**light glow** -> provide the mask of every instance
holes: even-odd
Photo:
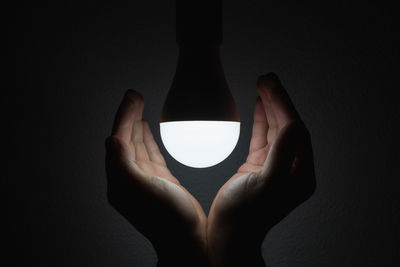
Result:
[[[235,147],[238,141],[240,133],[240,122],[232,121],[173,121],[169,122],[164,122],[160,123],[160,131],[163,144],[171,156],[179,162],[187,166],[197,168],[204,168],[213,166],[221,162],[231,154]]]

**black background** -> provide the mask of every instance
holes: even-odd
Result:
[[[2,100],[6,125],[3,129],[6,152],[6,175],[2,186],[6,196],[5,231],[11,237],[7,246],[11,248],[12,263],[33,266],[150,266],[156,265],[156,255],[149,242],[107,204],[104,162],[104,140],[110,132],[113,117],[125,90],[131,88],[141,92],[145,99],[144,117],[148,120],[171,170],[198,199],[207,212],[218,189],[236,170],[246,157],[251,130],[253,106],[256,98],[255,82],[258,75],[273,71],[279,75],[312,134],[317,178],[316,193],[272,230],[263,244],[263,254],[268,266],[400,266],[400,212],[398,161],[399,135],[396,131],[399,121],[398,98],[398,44],[395,8],[382,2],[353,4],[343,1],[320,1],[316,3],[277,1],[224,1],[224,42],[221,48],[225,74],[240,111],[242,127],[239,143],[232,155],[220,165],[202,170],[192,169],[178,164],[166,152],[160,141],[158,122],[163,102],[173,78],[177,56],[173,2],[151,0],[126,4],[89,2],[74,4],[61,8],[23,2],[2,10],[6,32],[7,56],[11,58],[6,71],[5,95]]]

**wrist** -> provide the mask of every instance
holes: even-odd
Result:
[[[157,267],[185,267],[189,266],[198,267],[207,267],[211,266],[207,262],[203,260],[189,259],[185,260],[179,259],[159,259],[157,265]]]
[[[247,266],[256,267],[264,267],[266,266],[264,262],[264,260],[261,254],[257,255],[253,254],[254,255],[249,255],[237,257],[236,256],[232,257],[232,255],[226,256],[227,257],[212,260],[210,264],[210,267],[249,267]]]
[[[170,248],[166,249],[156,249],[158,260],[157,267],[185,267],[189,266],[198,267],[209,267],[208,258],[204,249],[199,248],[185,247],[177,247],[172,244],[171,243]]]
[[[183,253],[172,257],[172,256],[165,257],[161,256],[158,257],[158,260],[157,267],[185,267],[189,266],[198,267],[209,267],[210,265],[206,257],[196,257],[198,256],[193,257],[186,255]]]
[[[265,267],[264,260],[261,253],[261,249],[258,247],[244,246],[240,248],[225,248],[221,250],[217,250],[209,251],[209,259],[211,267],[249,267],[247,266],[256,267]]]

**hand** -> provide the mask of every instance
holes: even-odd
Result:
[[[215,266],[264,266],[260,249],[263,240],[268,231],[296,207],[310,197],[315,189],[315,180],[312,151],[309,133],[305,127],[278,78],[274,73],[259,77],[257,84],[259,96],[255,105],[253,131],[247,160],[219,191],[216,196],[211,207],[208,219],[207,235],[209,256]]]
[[[149,239],[155,248],[159,258],[159,266],[203,266],[206,258],[206,217],[203,210],[198,202],[179,182],[169,171],[156,143],[154,140],[148,124],[142,120],[142,113],[144,105],[143,98],[136,92],[128,90],[117,113],[114,124],[112,134],[106,141],[106,167],[108,182],[108,199],[112,206],[143,234]]]

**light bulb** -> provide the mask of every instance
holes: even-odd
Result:
[[[213,166],[221,162],[229,156],[234,149],[238,141],[240,132],[240,122],[230,121],[173,121],[169,122],[164,122],[160,123],[160,132],[163,144],[171,156],[179,162],[187,166],[197,168],[204,168]]]
[[[222,0],[204,0],[195,2],[184,0],[176,0],[176,10],[177,42],[179,46],[179,54],[177,67],[172,84],[165,101],[160,120],[160,132],[162,141],[166,149],[172,157],[182,164],[192,167],[201,168],[210,167],[219,163],[228,157],[234,149],[238,141],[240,132],[240,121],[238,112],[224,75],[220,59],[219,48],[222,41]]]

